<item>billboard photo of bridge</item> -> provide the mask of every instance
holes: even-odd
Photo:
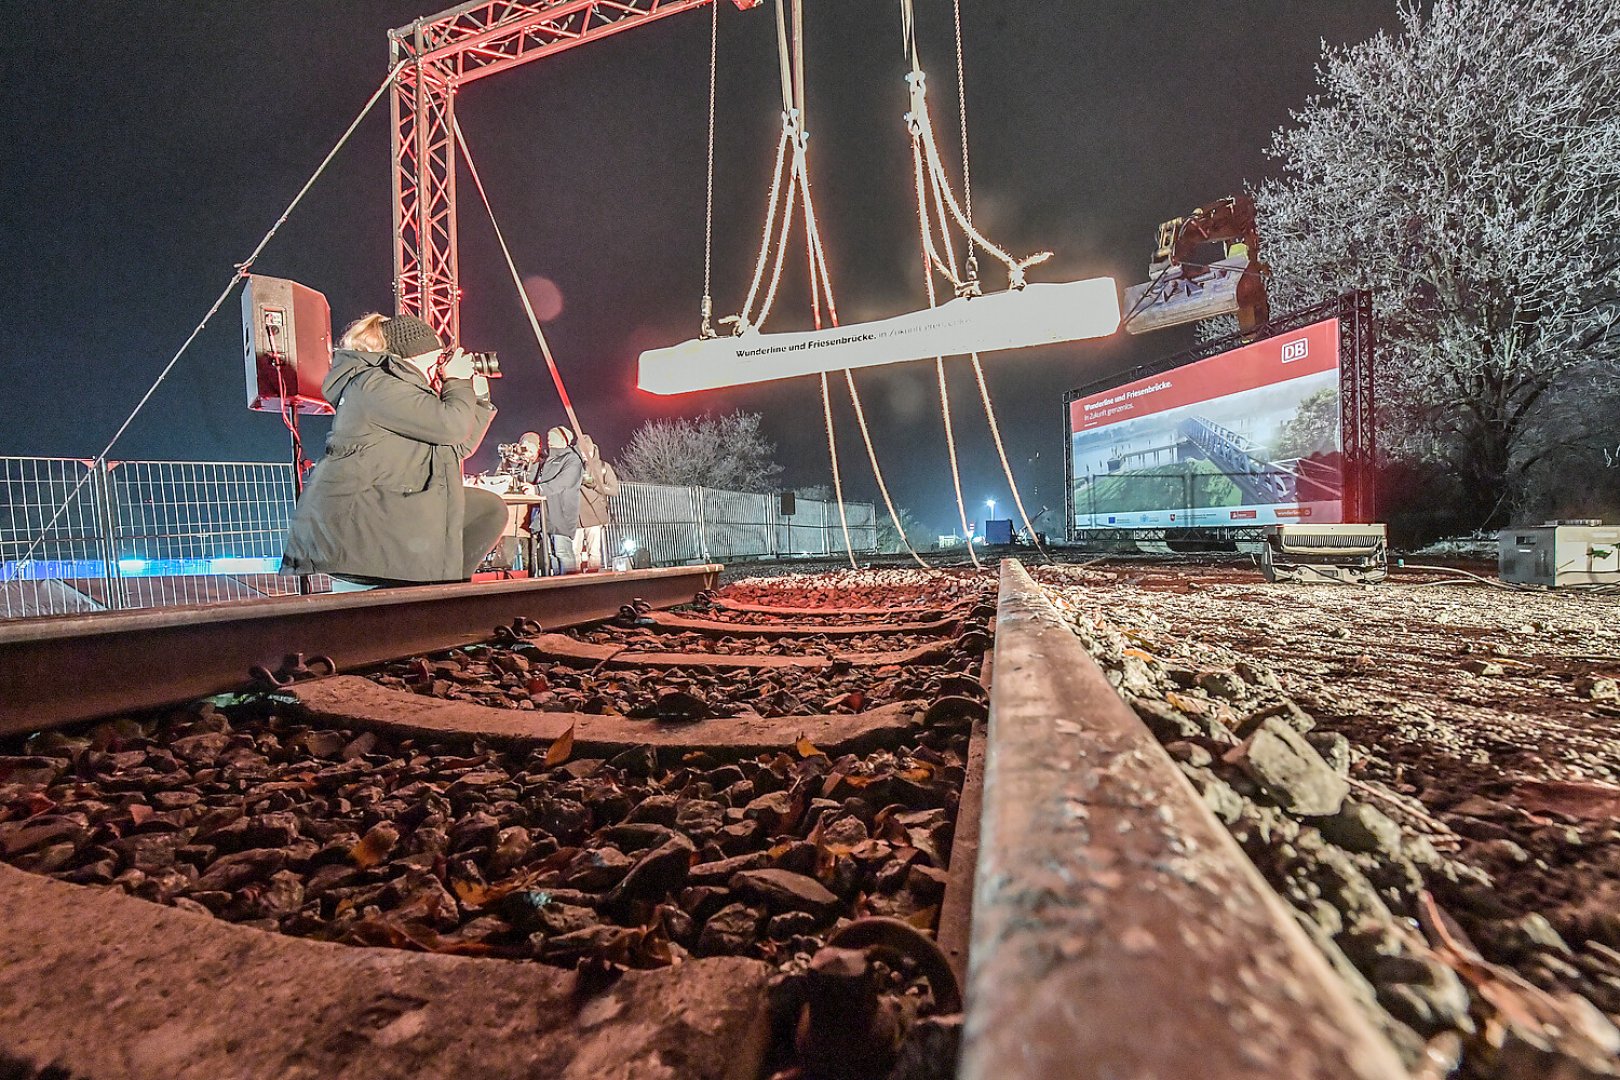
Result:
[[[1329,319],[1155,375],[1073,397],[1069,404],[1071,510],[1073,530],[1206,528],[1262,525],[1290,521],[1336,522],[1342,520],[1343,489],[1339,405],[1339,320]]]

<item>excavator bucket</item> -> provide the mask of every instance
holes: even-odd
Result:
[[[1222,259],[1206,267],[1185,264],[1172,266],[1149,282],[1129,287],[1125,292],[1123,327],[1134,335],[1230,314],[1238,315],[1240,326],[1245,331],[1254,329],[1267,319],[1265,286],[1258,274],[1249,271],[1250,259],[1241,255]]]

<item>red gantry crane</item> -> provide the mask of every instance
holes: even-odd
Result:
[[[421,316],[447,340],[459,340],[459,287],[454,140],[455,90],[477,79],[713,2],[706,0],[477,0],[414,21],[389,33],[392,59],[398,68],[392,87],[396,310]],[[756,7],[762,0],[731,0],[740,10]]]

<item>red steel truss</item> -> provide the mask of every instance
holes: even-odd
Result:
[[[456,88],[470,81],[715,1],[702,0],[474,0],[389,32],[393,62],[400,65],[392,90],[396,310],[422,316],[448,341],[459,340],[459,289],[453,119]],[[739,8],[755,7],[760,0],[733,0]]]

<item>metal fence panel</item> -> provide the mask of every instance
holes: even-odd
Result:
[[[113,519],[112,545],[118,574],[123,580],[127,607],[197,604],[298,592],[297,578],[278,575],[278,567],[294,498],[292,467],[287,463],[129,461],[110,463],[108,477]]]
[[[842,520],[837,501],[812,501],[798,500],[798,508],[813,507],[808,515],[819,520],[819,526],[798,527],[797,520],[792,535],[795,543],[809,544],[811,553],[829,556],[842,556],[845,552],[844,528],[848,527],[850,548],[857,553],[874,551],[876,547],[874,504],[845,502]],[[819,535],[811,535],[811,528],[818,529]]]
[[[749,557],[759,557],[773,554],[771,528],[776,500],[773,496],[732,492],[714,489],[702,488],[700,492],[705,545],[710,561]]]
[[[847,520],[850,534],[851,545],[857,553],[875,551],[877,546],[876,525],[877,520],[874,503],[845,503]]]
[[[824,528],[826,505],[820,501],[800,498],[796,502],[794,515],[781,517],[777,530],[776,554],[785,556],[798,555],[820,555],[826,553]]]
[[[621,485],[620,492],[611,498],[609,506],[614,523],[605,528],[604,545],[609,557],[624,550],[627,541],[639,549],[648,550],[654,563],[674,565],[703,561],[704,556],[696,489],[626,482]]]
[[[294,497],[291,465],[277,463],[126,461],[103,464],[66,458],[0,457],[0,619],[135,607],[202,604],[298,591],[298,579],[276,573]],[[661,565],[762,557],[826,556],[844,551],[836,503],[799,498],[794,515],[781,516],[776,496],[626,482],[609,504],[614,518],[604,537],[610,556],[633,544]],[[876,549],[875,511],[871,503],[845,503],[851,543],[857,552]],[[309,581],[315,592],[329,587],[323,574]]]
[[[11,618],[94,611],[106,606],[91,593],[90,584],[103,582],[107,569],[101,483],[90,462],[66,458],[0,457],[0,598],[0,617]]]

